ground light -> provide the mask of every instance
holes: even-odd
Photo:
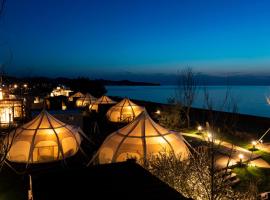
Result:
[[[161,111],[159,110],[158,109],[155,113],[159,115],[161,114]]]
[[[203,128],[201,128],[203,127],[199,125],[199,126],[197,127],[198,133],[202,133]]]
[[[253,141],[251,142],[252,146],[252,149],[255,150],[256,149],[257,141]]]
[[[207,134],[208,139],[211,140],[212,139],[212,135],[209,131]]]
[[[239,161],[240,167],[242,165],[244,156],[243,154],[239,154],[238,157],[239,157]]]

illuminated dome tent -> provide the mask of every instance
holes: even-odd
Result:
[[[187,158],[191,154],[187,146],[187,143],[180,133],[173,132],[166,129],[162,127],[153,121],[150,117],[146,111],[144,111],[132,122],[126,126],[108,136],[106,140],[103,143],[99,150],[98,157],[99,163],[103,164],[104,163],[119,162],[124,161],[129,158],[135,158],[140,161],[145,161],[149,155],[154,155],[161,151],[164,151],[168,153],[172,151],[176,155],[180,155],[183,160]]]
[[[74,98],[80,98],[85,96],[83,93],[79,92],[78,92],[74,94],[69,97],[69,101],[73,101]]]
[[[88,106],[96,101],[97,99],[90,94],[88,92],[86,95],[77,99],[76,104],[77,107],[84,107]]]
[[[98,106],[101,104],[116,104],[116,102],[111,99],[110,98],[106,96],[103,96],[99,98],[96,102],[92,103],[89,107],[90,110],[94,110],[98,112]]]
[[[82,137],[83,134],[80,129],[64,123],[55,118],[46,111],[44,109],[40,114],[31,121],[27,123],[11,132],[6,138],[6,142],[10,145],[10,149],[7,155],[7,159],[14,162],[33,163],[38,163],[47,162],[64,159],[73,155],[79,150]]]
[[[137,105],[131,101],[129,99],[125,98],[117,104],[110,108],[107,113],[106,115],[109,121],[116,122],[129,122],[135,119],[144,109],[143,107]]]

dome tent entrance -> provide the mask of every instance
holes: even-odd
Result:
[[[90,110],[94,110],[98,112],[98,108],[99,104],[104,104],[102,105],[107,104],[116,104],[116,102],[111,99],[110,98],[106,96],[103,96],[101,97],[96,101],[89,106],[89,107]]]
[[[84,107],[88,106],[93,103],[97,100],[95,97],[88,93],[83,97],[81,97],[77,99],[76,104],[77,107]]]
[[[64,159],[71,156],[75,155],[79,149],[82,139],[83,133],[80,129],[62,122],[50,115],[47,111],[43,110],[40,114],[31,121],[18,128],[11,132],[9,134],[6,138],[6,141],[10,148],[7,155],[7,159],[12,162],[31,163],[38,163],[49,162]]]
[[[106,115],[109,121],[116,122],[130,122],[136,118],[144,109],[143,107],[137,105],[127,98],[125,98],[117,104],[110,108],[107,113]]]
[[[172,152],[176,155],[180,155],[182,159],[187,159],[190,154],[190,152],[187,146],[187,143],[180,133],[173,132],[166,129],[162,127],[153,121],[150,117],[146,111],[144,111],[131,123],[108,136],[100,148],[98,153],[98,157],[99,163],[105,163],[125,161],[126,159],[131,157],[135,157],[139,160],[143,159],[145,161],[149,155],[153,155],[161,151]]]

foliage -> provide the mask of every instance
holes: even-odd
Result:
[[[180,156],[175,156],[173,152],[170,153],[162,152],[156,155],[150,157],[148,169],[155,175],[185,196],[192,199],[197,200],[228,200],[232,199],[239,200],[237,199],[255,200],[257,195],[256,187],[252,186],[249,191],[243,192],[235,191],[232,187],[231,174],[226,170],[218,170],[216,169],[212,172],[211,163],[210,149],[206,147],[207,148],[201,148],[196,151],[199,153],[195,153],[189,160],[183,161]]]
[[[177,103],[181,105],[182,111],[185,115],[186,119],[186,124],[188,129],[190,126],[190,113],[191,107],[194,101],[197,91],[197,86],[196,77],[194,72],[191,67],[187,67],[181,71],[178,78],[178,86],[176,95]]]
[[[178,130],[185,124],[185,120],[184,122],[181,112],[181,108],[180,105],[176,104],[174,105],[168,106],[163,108],[161,113],[158,118],[159,124],[169,129]]]

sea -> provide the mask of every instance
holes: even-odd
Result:
[[[215,110],[231,112],[236,106],[238,113],[257,116],[266,117],[270,118],[270,106],[268,102],[267,103],[267,98],[270,97],[270,86],[197,86],[196,93],[192,107],[201,108],[208,108],[210,104]],[[163,85],[159,86],[106,86],[107,91],[108,91],[107,95],[111,96],[126,97],[137,100],[141,100],[162,103],[168,103],[170,98],[178,96],[180,90],[179,86],[173,85]]]

